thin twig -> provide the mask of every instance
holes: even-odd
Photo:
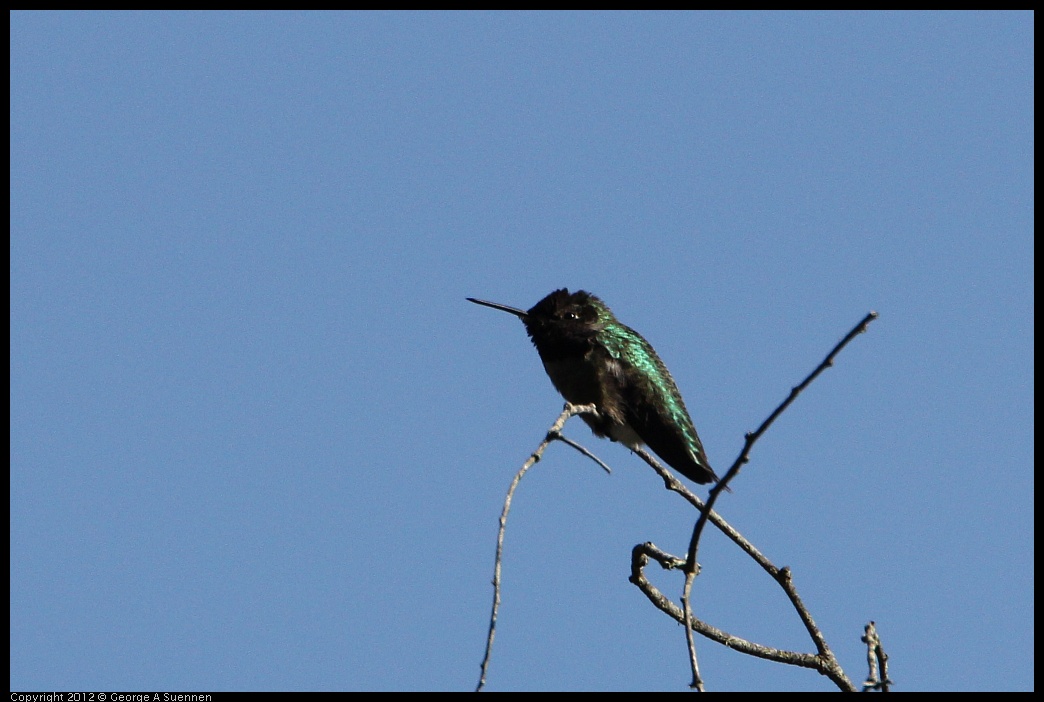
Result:
[[[567,444],[595,462],[607,473],[611,474],[612,472],[611,468],[584,446],[558,433],[554,438],[557,440]]]
[[[695,617],[689,617],[689,628],[702,635],[735,651],[772,661],[812,669],[831,679],[842,691],[857,691],[856,687],[852,684],[836,661],[826,661],[818,655],[773,648],[752,642],[719,629]],[[656,560],[664,569],[680,569],[685,567],[685,560],[662,551],[650,543],[635,545],[632,551],[631,574],[629,580],[643,592],[653,605],[680,623],[684,623],[686,619],[683,608],[675,604],[648,580],[643,570],[649,559]]]
[[[873,689],[888,693],[893,682],[889,679],[887,665],[888,657],[881,644],[879,636],[876,631],[875,621],[871,621],[864,627],[864,636],[860,638],[867,646],[867,658],[869,670],[868,676],[863,685],[864,692]]]
[[[493,582],[494,596],[485,652],[481,667],[481,673],[475,692],[481,691],[485,684],[491,656],[500,601],[500,592],[503,546],[507,519],[514,493],[524,474],[536,463],[540,460],[548,445],[555,440],[561,440],[577,448],[579,446],[561,436],[561,430],[568,418],[581,413],[597,413],[594,405],[575,406],[567,403],[561,414],[548,431],[544,439],[519,470],[510,484],[499,521],[499,525]],[[608,471],[606,465],[584,449],[583,452]]]
[[[741,652],[778,662],[812,668],[829,678],[842,690],[855,691],[855,687],[833,657],[822,658],[817,655],[782,650],[763,646],[732,635],[703,622],[694,616],[688,618],[693,631]],[[646,556],[657,560],[664,569],[684,569],[688,560],[661,551],[650,543],[635,546],[632,555],[632,574],[630,580],[660,609],[680,622],[686,621],[684,608],[674,604],[648,581],[641,570],[647,561]],[[746,553],[781,586],[804,620],[809,616],[795,589],[789,569],[777,567],[717,512],[708,511],[708,520]],[[661,475],[669,489],[679,493],[697,509],[704,512],[705,504],[674,476],[643,449],[635,452]]]
[[[763,435],[772,424],[793,402],[801,392],[827,368],[832,366],[835,357],[857,335],[865,332],[870,322],[877,318],[877,312],[871,311],[844,337],[804,381],[792,389],[789,395],[761,425],[755,432],[746,434],[744,446],[739,456],[720,482],[710,489],[706,509],[702,511],[695,525],[689,546],[685,571],[686,575],[682,598],[685,620],[691,620],[691,591],[697,570],[696,566],[699,541],[710,512],[722,491],[727,489],[728,484],[749,460],[749,455],[754,443]],[[825,640],[795,591],[791,586],[787,593],[816,644],[820,656],[831,661],[835,660]],[[686,636],[693,676],[692,687],[702,689],[691,630],[687,627]],[[791,583],[789,569],[783,569],[777,579],[782,585]]]
[[[706,511],[707,507],[703,500],[697,496],[671,472],[665,468],[644,448],[639,447],[632,450],[657,472],[663,480],[667,489],[677,493],[681,496],[700,512]],[[717,513],[711,509],[708,520],[753,559],[764,569],[775,577],[777,569],[760,551]]]

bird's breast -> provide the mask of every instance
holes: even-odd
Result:
[[[600,404],[602,396],[599,380],[599,375],[593,364],[581,357],[575,358],[562,358],[544,361],[545,370],[557,389],[568,402],[575,404]]]

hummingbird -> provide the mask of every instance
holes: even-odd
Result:
[[[501,304],[468,297],[471,302],[507,312],[520,318],[554,386],[570,404],[594,404],[599,415],[580,415],[596,436],[609,438],[633,449],[644,443],[669,465],[694,482],[704,484],[719,481],[711,467],[681,395],[670,373],[651,345],[636,331],[620,322],[601,298],[582,290],[571,293],[565,288],[552,292],[527,311]]]

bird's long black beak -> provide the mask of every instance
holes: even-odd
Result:
[[[528,317],[528,313],[526,311],[497,303],[481,300],[468,297],[467,300],[474,303],[507,312],[516,316],[524,320]]]

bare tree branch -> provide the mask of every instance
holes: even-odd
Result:
[[[867,646],[868,677],[863,684],[863,691],[878,690],[889,693],[892,682],[889,678],[887,665],[888,657],[881,644],[879,636],[876,631],[875,621],[871,621],[864,627],[864,636],[860,638]]]
[[[608,471],[608,467],[590,452],[562,436],[561,431],[566,421],[576,414],[588,412],[597,413],[594,405],[573,406],[568,402],[559,417],[549,429],[544,439],[533,453],[528,458],[516,474],[509,487],[499,521],[499,524],[493,581],[494,596],[485,652],[480,668],[481,672],[475,692],[481,691],[485,684],[491,656],[500,601],[500,593],[503,547],[507,519],[514,493],[522,478],[529,469],[540,460],[548,445],[555,440],[560,440],[572,446],[591,458]]]
[[[792,403],[802,391],[806,388],[827,368],[832,366],[834,359],[847,344],[858,335],[866,331],[869,324],[879,316],[872,310],[838,343],[818,366],[797,386],[793,388],[788,396],[762,424],[755,432],[746,434],[744,446],[736,460],[719,483],[710,489],[706,509],[702,511],[695,524],[687,555],[686,574],[682,598],[685,620],[691,619],[691,591],[697,571],[696,567],[699,541],[710,512],[721,493],[728,488],[729,483],[749,460],[749,454],[754,444]],[[794,589],[783,586],[790,598],[817,647],[820,656],[837,664],[827,643]],[[697,689],[703,689],[699,672],[691,629],[686,627],[686,635],[693,678],[691,686]],[[783,569],[776,578],[779,584],[790,583],[789,569]]]
[[[554,438],[572,447],[585,456],[596,462],[606,473],[611,474],[612,472],[611,468],[588,449],[576,442],[558,433]]]
[[[771,661],[813,669],[830,678],[841,690],[856,691],[855,687],[836,663],[824,660],[820,655],[783,650],[761,645],[728,633],[694,617],[689,617],[689,627],[704,636],[723,645],[743,653]],[[664,569],[684,569],[686,564],[685,560],[662,551],[650,543],[635,545],[632,551],[630,582],[636,585],[656,607],[680,623],[686,622],[684,610],[675,604],[652,584],[645,575],[644,568],[650,559],[656,560]]]

